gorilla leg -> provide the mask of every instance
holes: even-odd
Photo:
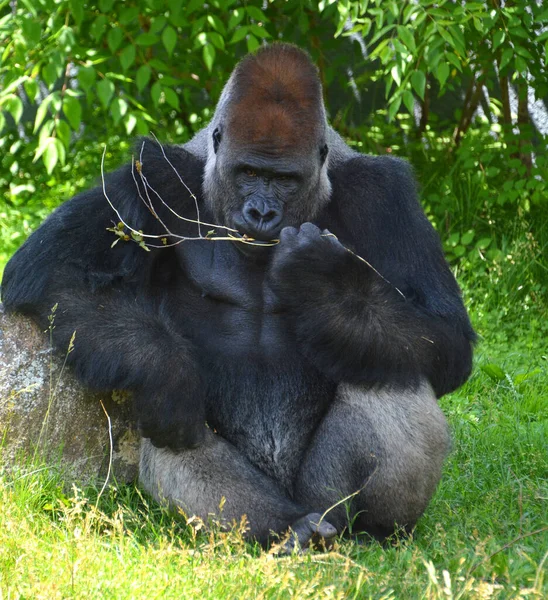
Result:
[[[383,538],[391,534],[396,526],[412,527],[425,509],[440,479],[442,465],[450,445],[450,439],[445,418],[429,385],[424,383],[417,391],[363,390],[359,386],[344,384],[338,388],[337,398],[319,427],[303,464],[295,486],[295,500],[313,510],[322,513],[345,497],[356,494],[327,513],[326,517],[340,532],[351,518],[353,531],[366,531],[379,538]]]
[[[288,498],[274,481],[250,463],[235,447],[220,436],[207,429],[204,442],[198,448],[177,452],[167,449],[159,449],[153,446],[147,438],[141,442],[140,483],[157,501],[165,501],[173,509],[180,508],[189,516],[195,515],[206,521],[212,515],[225,525],[230,525],[233,521],[240,522],[241,516],[246,515],[249,526],[249,536],[265,545],[273,533],[284,533],[290,526],[294,536],[285,549],[291,551],[295,540],[302,546],[306,545],[314,535],[327,539],[336,535],[336,529],[325,520],[319,524],[320,515],[312,514]],[[221,510],[220,505],[223,497],[225,500]]]

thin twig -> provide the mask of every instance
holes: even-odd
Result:
[[[99,501],[107,485],[110,478],[111,471],[113,459],[113,444],[112,429],[112,425],[110,417],[105,408],[101,399],[100,402],[101,406],[106,416],[108,424],[109,444],[109,460],[106,478],[100,491],[97,497],[96,504],[96,508],[97,508]]]
[[[143,183],[148,201],[142,196],[134,173],[132,160],[132,175],[136,184],[139,196],[145,205],[165,229],[165,233],[157,235],[143,233],[130,226],[123,218],[110,199],[106,191],[106,185],[104,173],[104,162],[106,151],[106,144],[104,148],[101,163],[101,172],[103,195],[117,216],[120,222],[131,232],[143,238],[165,240],[167,236],[178,240],[172,243],[154,244],[146,244],[146,247],[159,249],[176,246],[185,241],[203,240],[220,241],[230,241],[257,246],[274,246],[279,244],[279,240],[275,239],[268,242],[255,243],[254,239],[249,237],[223,236],[202,236],[200,231],[199,237],[189,237],[176,234],[172,232],[158,215],[154,207],[148,191],[152,191],[166,208],[172,212],[180,220],[210,227],[228,230],[230,232],[238,233],[238,231],[226,226],[204,222],[198,219],[194,220],[180,215],[169,206],[162,197],[150,184],[143,172],[143,153],[145,141],[142,143],[140,154],[140,164],[137,170]],[[390,286],[406,301],[406,297],[402,291],[379,272],[370,262],[343,245],[345,250],[365,264]],[[174,166],[169,160],[156,136],[153,136],[161,149],[163,156],[195,202],[198,216],[199,218],[199,209],[196,196],[192,192]],[[322,237],[332,237],[338,240],[337,236],[332,233],[322,234]]]

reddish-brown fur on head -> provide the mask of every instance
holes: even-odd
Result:
[[[316,67],[305,52],[292,45],[278,43],[262,48],[253,55],[249,55],[240,62],[234,71],[228,113],[227,126],[229,138],[239,144],[257,146],[268,153],[289,152],[310,149],[321,143],[321,137],[326,129],[321,86]]]

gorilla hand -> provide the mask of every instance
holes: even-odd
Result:
[[[333,544],[333,539],[337,534],[336,528],[322,517],[319,513],[310,513],[297,521],[290,526],[289,537],[279,550],[279,554],[291,554],[295,549],[302,550],[310,546],[328,547]]]
[[[158,384],[155,390],[147,389],[140,389],[135,395],[135,406],[139,429],[142,437],[150,439],[153,445],[159,448],[167,447],[173,450],[180,450],[198,447],[203,441],[205,433],[205,414],[204,401],[198,387],[187,381],[187,385],[182,385],[180,380],[178,386],[173,386]]]
[[[280,236],[280,243],[276,248],[270,271],[270,283],[277,296],[288,305],[298,305],[305,300],[310,300],[311,293],[318,298],[330,293],[333,286],[337,284],[337,274],[348,257],[348,253],[338,239],[327,230],[322,231],[312,223],[306,222],[298,229],[291,227],[287,227],[282,230]]]

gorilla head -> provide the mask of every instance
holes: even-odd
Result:
[[[327,126],[320,82],[316,68],[302,50],[288,44],[273,44],[243,59],[235,69],[223,92],[210,127],[204,185],[205,196],[216,220],[257,240],[273,240],[284,226],[297,226],[305,221],[312,220],[329,198],[331,189],[327,174]]]

